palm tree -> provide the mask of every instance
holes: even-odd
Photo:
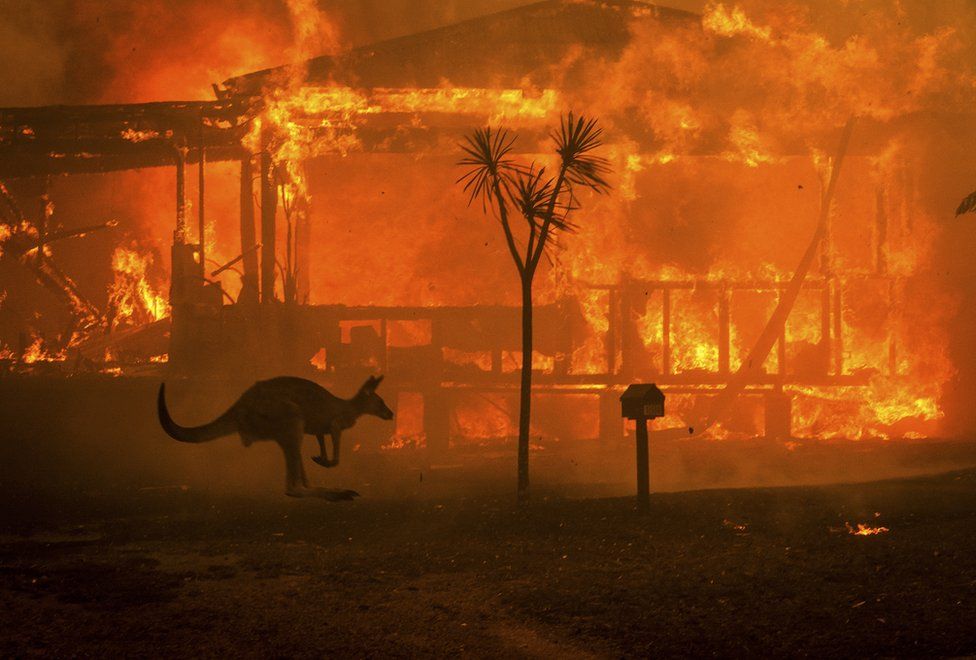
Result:
[[[470,169],[457,180],[469,195],[468,205],[480,199],[483,211],[493,210],[501,223],[508,248],[520,277],[522,299],[522,350],[517,471],[518,475],[518,502],[527,502],[529,493],[528,470],[533,342],[532,285],[541,257],[554,246],[557,234],[576,230],[567,216],[578,208],[575,191],[581,188],[603,193],[610,189],[605,177],[611,171],[607,160],[593,154],[602,144],[602,130],[595,120],[569,113],[561,119],[559,129],[550,134],[559,157],[557,173],[552,177],[542,165],[520,163],[512,157],[515,137],[505,129],[482,128],[467,137],[461,146],[466,155],[458,164]],[[525,224],[517,232],[512,223],[512,217],[520,217]]]

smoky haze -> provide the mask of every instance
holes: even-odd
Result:
[[[292,44],[287,2],[275,0],[178,0],[162,3],[138,3],[127,0],[2,0],[0,11],[0,106],[22,106],[67,103],[108,103],[156,101],[157,80],[161,68],[170,72],[174,99],[211,98],[209,84],[237,75],[284,63],[283,52]],[[318,3],[321,12],[337,25],[343,46],[352,47],[420,31],[531,3],[520,0],[458,0],[417,2],[413,0],[332,0]],[[227,47],[222,55],[202,62],[199,47],[203,41],[220,42]]]

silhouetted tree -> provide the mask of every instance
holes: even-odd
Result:
[[[610,170],[607,160],[593,154],[602,143],[602,130],[595,119],[576,117],[571,112],[561,119],[559,129],[550,133],[559,161],[555,176],[535,163],[521,164],[511,156],[516,137],[505,129],[483,128],[466,137],[462,147],[466,155],[458,164],[470,168],[458,181],[469,195],[469,205],[480,198],[484,212],[491,208],[501,223],[507,245],[520,277],[522,312],[522,356],[520,392],[518,454],[518,501],[528,501],[529,489],[528,469],[533,351],[533,333],[532,284],[541,257],[554,243],[559,232],[572,232],[575,228],[567,216],[577,208],[575,192],[579,187],[605,193],[610,188],[605,178]],[[513,217],[525,221],[518,231],[513,225]]]

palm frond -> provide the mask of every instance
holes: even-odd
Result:
[[[608,191],[610,187],[606,177],[612,171],[608,160],[592,153],[602,145],[603,129],[598,126],[597,120],[581,116],[577,117],[571,112],[561,119],[559,131],[554,131],[551,135],[556,144],[556,151],[561,157],[567,180],[572,185],[584,186],[600,193]]]
[[[553,205],[555,180],[547,176],[545,168],[538,168],[533,164],[529,168],[516,172],[513,178],[509,194],[512,202],[529,224],[538,230],[542,229],[551,204],[552,216],[549,226],[550,233],[562,231],[573,232],[577,227],[568,220],[568,213],[575,208],[571,205],[572,197],[569,204],[564,203],[558,196]]]
[[[472,204],[477,198],[481,198],[483,210],[496,203],[495,194],[496,185],[506,188],[511,174],[519,169],[515,161],[509,157],[516,139],[505,129],[494,129],[486,127],[476,130],[471,136],[465,136],[465,142],[460,145],[466,156],[459,161],[457,165],[471,168],[456,181],[463,184],[463,191],[469,194],[468,205]]]
[[[970,195],[963,199],[956,211],[956,216],[958,216],[968,212],[976,212],[976,192],[970,193]]]

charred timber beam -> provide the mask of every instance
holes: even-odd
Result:
[[[637,347],[641,346],[641,340],[635,324],[634,300],[635,294],[633,287],[629,285],[621,289],[620,314],[622,329],[620,340],[621,344],[621,363],[620,376],[631,379],[637,368]]]
[[[261,301],[265,303],[273,302],[275,298],[276,254],[276,223],[277,193],[274,177],[272,158],[267,149],[263,149],[260,156],[261,182],[261,237],[262,249],[261,272]]]
[[[0,132],[18,135],[28,139],[38,131],[82,132],[93,127],[112,125],[122,128],[139,126],[165,129],[177,127],[194,127],[202,115],[208,125],[228,127],[239,124],[249,111],[249,102],[242,99],[231,102],[192,102],[75,106],[50,106],[15,108],[0,108]]]
[[[245,259],[248,254],[257,252],[261,248],[261,244],[256,244],[241,254],[221,265],[210,273],[211,278],[215,278],[225,271],[233,269],[235,265]]]
[[[356,306],[334,305],[315,305],[306,307],[311,318],[338,320],[414,320],[423,319],[465,322],[475,320],[495,319],[506,323],[512,318],[518,318],[519,308],[515,306],[491,305],[426,307],[422,306]],[[563,311],[557,303],[534,306],[536,313],[546,319],[556,317]]]
[[[666,288],[662,290],[662,373],[666,376],[671,374],[671,344],[670,340],[671,328],[671,299],[670,290]]]
[[[177,147],[175,150],[175,165],[176,225],[174,236],[174,243],[180,245],[186,244],[186,206],[185,183],[185,159],[186,153],[184,149]]]
[[[205,173],[206,151],[203,138],[203,123],[201,117],[200,132],[197,146],[198,156],[198,207],[197,211],[198,221],[198,235],[200,262],[205,268],[206,260],[205,217]]]
[[[831,290],[828,285],[821,290],[821,336],[820,340],[821,350],[824,355],[825,364],[825,368],[829,370],[832,362],[833,348],[831,340]]]
[[[746,383],[743,394],[763,393],[783,387],[815,387],[820,388],[869,386],[871,378],[869,374],[834,376],[803,376],[794,374],[783,378],[776,374],[761,374]],[[578,374],[563,376],[536,372],[533,376],[533,391],[600,394],[608,387],[625,387],[632,382],[622,378],[605,374]],[[717,374],[693,375],[674,374],[669,376],[655,376],[655,383],[668,386],[670,392],[678,389],[686,393],[718,395],[728,384],[730,379]],[[480,377],[467,377],[464,381],[456,380],[441,381],[440,387],[444,389],[466,389],[484,391],[509,391],[519,389],[519,378],[506,373],[507,378],[492,377],[488,371]],[[401,379],[402,387],[414,387],[414,383]],[[619,406],[617,410],[619,420]]]
[[[0,177],[14,179],[48,175],[93,174],[153,167],[169,167],[173,165],[172,146],[166,145],[142,146],[112,150],[103,149],[98,153],[84,150],[26,153],[16,149],[10,150],[0,149]],[[207,147],[207,159],[212,162],[239,160],[242,149],[238,143],[230,145]],[[199,158],[195,150],[191,150],[185,157],[185,163],[194,163]]]
[[[839,280],[834,279],[833,288],[833,309],[832,318],[833,322],[834,356],[834,375],[839,376],[843,375],[843,334],[842,311],[842,293]]]
[[[240,237],[243,266],[242,288],[238,300],[243,303],[250,303],[259,301],[258,262],[257,239],[256,234],[254,211],[252,157],[251,153],[245,153],[240,161]]]
[[[789,287],[789,281],[768,280],[715,281],[711,280],[677,279],[675,280],[636,280],[636,284],[649,288],[667,290],[699,290],[756,291],[780,291]],[[829,285],[824,279],[805,281],[802,285],[803,290],[821,290]],[[599,289],[606,287],[585,285],[590,288]]]
[[[787,374],[787,349],[786,324],[784,323],[779,330],[779,336],[777,342],[777,372],[781,379]]]

